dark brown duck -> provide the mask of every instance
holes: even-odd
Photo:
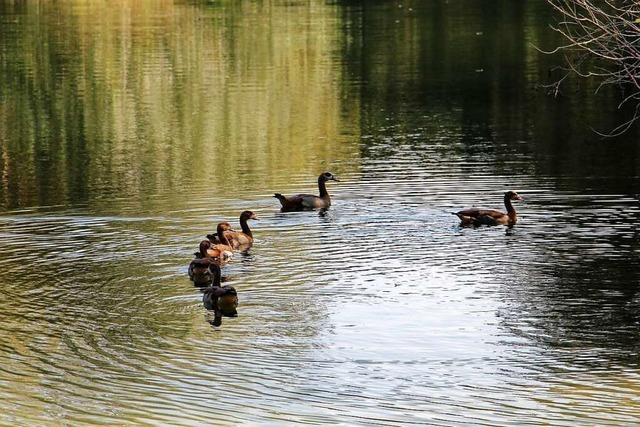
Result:
[[[250,248],[254,241],[252,232],[247,222],[249,220],[258,220],[256,214],[251,211],[243,211],[240,216],[239,220],[242,232],[234,231],[225,231],[225,236],[234,249],[239,249],[246,250]]]
[[[326,187],[326,181],[339,181],[331,172],[325,172],[318,177],[319,196],[307,194],[299,194],[291,196],[285,196],[279,193],[275,193],[274,197],[280,201],[281,205],[281,211],[284,212],[308,210],[328,208],[331,206],[331,199]]]
[[[504,202],[507,212],[504,212],[499,210],[472,208],[453,213],[459,217],[462,225],[472,225],[476,226],[485,225],[514,225],[517,221],[517,216],[516,211],[512,204],[512,200],[523,200],[523,198],[513,191],[509,191],[504,194]]]
[[[221,286],[221,271],[219,266],[215,264],[210,264],[209,269],[212,279],[212,284],[203,290],[203,304],[206,309],[214,312],[214,317],[213,326],[220,326],[222,322],[222,317],[237,317],[237,312],[238,300],[237,291],[230,285]]]
[[[211,257],[209,253],[213,244],[207,240],[200,241],[199,252],[194,253],[195,259],[189,264],[188,271],[189,278],[193,281],[195,286],[209,286],[212,282],[212,277],[209,268],[210,264],[220,264],[221,262],[220,258],[216,257]]]

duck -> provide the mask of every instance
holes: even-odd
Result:
[[[189,265],[188,270],[188,274],[191,281],[193,281],[194,285],[200,287],[204,286],[208,286],[212,281],[209,269],[209,265],[214,262],[213,259],[206,257],[201,257],[199,253],[195,253],[196,257]]]
[[[227,237],[227,232],[233,230],[228,222],[219,222],[216,229],[217,243],[211,241],[210,235],[207,235],[208,240],[203,240],[200,244],[200,251],[202,254],[202,245],[206,245],[205,241],[209,243],[209,247],[203,255],[212,258],[217,258],[223,261],[227,261],[231,259],[233,255],[233,247]]]
[[[220,326],[222,322],[222,317],[237,317],[238,296],[235,288],[229,285],[221,286],[221,268],[216,264],[210,264],[209,268],[209,272],[212,278],[211,286],[204,289],[202,299],[204,307],[208,310],[214,311],[214,317],[213,326]]]
[[[250,248],[253,243],[253,234],[247,222],[249,219],[258,220],[257,215],[251,211],[243,211],[240,215],[239,220],[242,232],[230,230],[225,232],[225,236],[234,249],[239,249],[241,248],[245,250]]]
[[[276,192],[273,196],[281,202],[281,212],[286,212],[329,208],[331,205],[331,199],[329,194],[326,189],[326,181],[340,181],[330,172],[325,172],[318,176],[318,180],[319,196],[307,194],[299,194],[288,197]]]
[[[525,200],[514,191],[508,191],[504,193],[504,203],[507,211],[506,213],[499,210],[472,208],[452,213],[460,219],[462,225],[472,225],[476,226],[485,225],[514,225],[517,221],[517,214],[511,202],[515,200]]]
[[[188,269],[188,274],[191,281],[193,281],[195,286],[201,287],[211,285],[212,279],[209,269],[209,266],[214,263],[221,264],[227,260],[219,257],[214,257],[209,255],[215,255],[218,253],[210,248],[213,246],[210,241],[206,240],[200,241],[199,251],[194,253],[195,258],[190,263]]]
[[[209,234],[206,235],[206,238],[213,244],[220,244],[221,242],[218,236],[218,232],[216,230],[216,232]],[[234,229],[233,229],[228,222],[224,222],[226,228],[227,226],[229,227],[225,229],[225,235],[228,236],[227,241],[233,232],[234,233],[238,231]]]

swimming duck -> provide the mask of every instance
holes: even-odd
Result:
[[[331,172],[325,172],[318,177],[319,196],[307,194],[300,194],[287,197],[275,192],[274,197],[278,199],[282,206],[281,211],[283,212],[298,211],[316,209],[327,208],[331,206],[331,200],[326,188],[326,181],[339,181]]]
[[[212,246],[211,242],[207,240],[202,240],[199,246],[199,251],[194,253],[195,257],[189,265],[188,270],[189,278],[193,281],[195,286],[207,286],[211,284],[212,278],[209,269],[210,264],[214,263],[220,264],[227,260],[222,260],[218,257],[213,257],[209,255]],[[211,253],[215,255],[216,251]]]
[[[221,286],[221,271],[219,266],[212,263],[209,267],[209,271],[212,277],[212,282],[211,286],[204,289],[203,294],[203,303],[206,309],[214,311],[214,317],[213,326],[220,326],[222,322],[222,317],[236,317],[238,302],[237,291],[230,285]]]
[[[216,232],[209,234],[206,235],[206,238],[213,244],[220,244],[221,242],[218,236],[218,232],[216,230]],[[228,227],[224,232],[228,240],[231,236],[231,234],[236,232],[237,230],[233,229],[228,222],[224,222],[225,226],[229,226]]]
[[[202,254],[202,245],[207,242],[211,245],[205,252],[205,256],[213,258],[217,258],[223,261],[228,261],[233,255],[233,248],[228,239],[226,233],[228,231],[232,229],[228,222],[222,222],[217,225],[217,234],[219,243],[212,243],[211,240],[203,240],[200,245]]]
[[[473,225],[477,226],[484,225],[514,225],[517,221],[517,217],[516,212],[511,202],[513,200],[523,200],[523,198],[513,191],[509,191],[504,194],[504,203],[507,210],[506,213],[499,210],[472,208],[453,213],[461,219],[461,225]]]
[[[196,258],[192,260],[189,266],[188,271],[189,278],[193,281],[195,286],[208,286],[212,282],[212,278],[209,270],[209,266],[213,261],[213,259],[207,257],[203,258],[199,256],[199,253],[196,253]]]
[[[258,220],[256,214],[251,211],[243,211],[240,216],[239,222],[242,230],[241,232],[233,231],[226,231],[225,236],[233,248],[236,249],[242,248],[244,250],[248,249],[252,246],[253,242],[253,236],[251,231],[247,222],[249,219]]]

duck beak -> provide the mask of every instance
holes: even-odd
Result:
[[[519,195],[518,194],[515,200],[519,200],[522,201],[525,199]]]
[[[333,181],[340,182],[340,181],[337,177],[333,176],[332,179]]]

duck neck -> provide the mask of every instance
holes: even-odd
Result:
[[[229,243],[225,235],[224,236],[224,231],[225,231],[223,226],[218,226],[217,229],[218,238],[221,244],[229,246]]]
[[[322,198],[327,198],[330,196],[329,195],[326,188],[326,182],[321,176],[318,180],[319,196]]]
[[[199,254],[198,258],[205,258],[207,255],[207,251],[210,247],[211,246],[209,243],[205,243],[208,241],[204,241],[200,243],[199,248]]]
[[[242,232],[250,237],[252,237],[252,233],[247,222],[247,218],[241,217],[240,219],[240,223],[242,231]]]
[[[510,216],[515,215],[516,212],[512,204],[510,197],[505,195],[504,199],[504,203],[507,210],[507,212]]]
[[[220,268],[216,266],[216,268],[210,268],[210,272],[211,271],[213,276],[212,281],[212,286],[215,287],[220,287],[221,285],[221,272]]]

